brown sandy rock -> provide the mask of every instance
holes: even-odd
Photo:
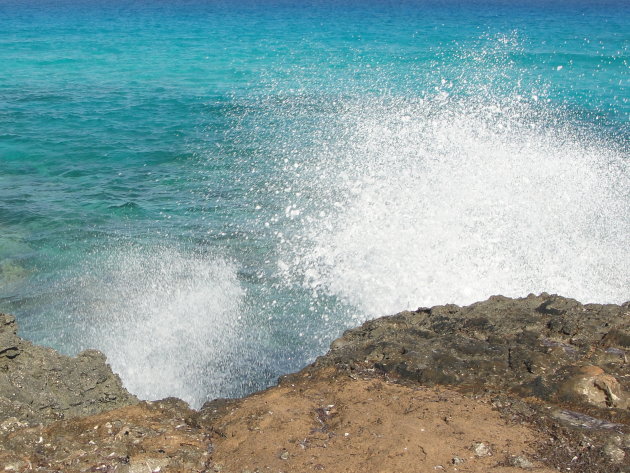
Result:
[[[507,420],[494,409],[489,399],[467,397],[449,389],[401,386],[383,379],[354,379],[328,368],[315,376],[305,375],[293,383],[279,386],[227,404],[208,403],[198,414],[181,401],[172,399],[150,403],[146,402],[96,415],[55,422],[49,425],[19,429],[0,436],[0,464],[5,466],[5,471],[20,472],[30,471],[76,473],[90,471],[133,473],[154,471],[183,473],[220,471],[224,473],[263,472],[304,472],[313,471],[377,473],[415,473],[419,471],[451,471],[517,473],[522,469],[509,462],[514,457],[535,458],[539,434],[534,428]],[[538,459],[531,463],[539,473],[552,473]],[[477,455],[474,449],[481,444],[492,454]]]
[[[176,399],[167,399],[159,402],[144,402],[96,415],[55,422],[46,426],[42,425],[14,431],[0,437],[0,465],[5,465],[5,471],[21,472],[26,471],[61,472],[112,471],[127,473],[155,471],[172,471],[183,472],[206,471],[209,454],[210,435],[190,426],[186,421],[193,413],[184,402]]]
[[[523,471],[509,464],[509,457],[535,455],[535,444],[538,434],[533,428],[504,420],[487,399],[474,399],[445,388],[412,387],[395,384],[382,379],[354,379],[342,373],[328,369],[312,375],[305,374],[279,386],[251,396],[232,406],[208,426],[216,431],[212,461],[224,472],[305,472],[310,471],[384,473],[397,473],[425,471],[453,471],[514,473]],[[553,471],[536,462],[537,471],[549,473]],[[484,445],[485,449],[482,455],[475,454],[475,445]],[[210,404],[202,409],[201,414],[214,407]]]
[[[590,365],[579,367],[576,373],[568,378],[560,387],[559,392],[560,396],[569,400],[574,400],[591,404],[600,407],[610,407],[626,409],[629,405],[629,398],[627,393],[623,389],[619,381],[614,377],[604,372],[601,368]]]

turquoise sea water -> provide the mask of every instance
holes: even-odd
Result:
[[[210,398],[244,394],[272,383],[279,374],[298,369],[323,351],[341,331],[371,317],[441,303],[467,304],[498,293],[519,297],[531,292],[556,292],[588,302],[621,302],[630,298],[630,174],[628,166],[630,137],[630,4],[622,1],[257,1],[151,1],[0,1],[0,310],[18,315],[22,336],[71,354],[88,347],[101,348],[132,391],[147,399],[176,395],[197,405]]]

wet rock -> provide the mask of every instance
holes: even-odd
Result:
[[[550,402],[565,401],[574,404],[605,409],[625,409],[629,406],[630,364],[626,363],[630,341],[630,303],[619,305],[582,304],[574,300],[544,293],[517,299],[498,296],[464,307],[450,305],[423,308],[369,321],[358,328],[350,330],[332,344],[330,352],[317,360],[314,367],[334,366],[359,372],[373,369],[427,385],[445,384],[462,386],[473,391],[487,391],[516,394],[525,398],[535,397]],[[594,366],[602,371],[588,373],[586,366]]]
[[[554,296],[547,297],[536,309],[536,311],[545,314],[559,316],[576,309],[580,308],[581,304],[575,300],[553,295]]]
[[[17,336],[17,324],[13,316],[0,314],[0,422],[3,428],[10,424],[10,418],[17,418],[19,422],[32,425],[76,416],[93,414],[135,403],[137,399],[124,388],[118,376],[112,372],[103,354],[94,350],[84,351],[74,358],[62,355],[49,348],[37,346]]]
[[[0,314],[0,358],[6,358],[11,359],[16,357],[19,353],[18,343],[19,339],[17,336],[17,325],[13,316],[4,314]]]

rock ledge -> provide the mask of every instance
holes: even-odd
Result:
[[[51,349],[35,345],[17,336],[17,326],[14,316],[0,314],[0,429],[17,422],[29,425],[50,422],[61,419],[94,414],[135,403],[139,401],[123,387],[120,378],[112,372],[103,354],[95,350],[86,350],[74,358],[62,355]]]
[[[0,464],[7,472],[167,472],[280,473],[316,471],[368,473],[434,471],[485,473],[555,472],[588,473],[630,473],[630,304],[614,305],[585,304],[550,294],[514,299],[499,296],[465,307],[450,305],[422,308],[367,322],[333,342],[330,351],[300,372],[282,377],[277,386],[241,399],[221,399],[206,403],[199,412],[190,409],[183,401],[172,398],[154,402],[139,402],[126,392],[99,352],[87,351],[73,359],[36,346],[17,337],[14,318],[0,314]]]

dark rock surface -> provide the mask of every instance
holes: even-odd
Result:
[[[581,411],[605,417],[608,421],[629,423],[630,365],[627,360],[630,347],[630,303],[619,305],[580,304],[576,300],[544,294],[518,299],[495,296],[486,301],[463,307],[448,305],[425,308],[368,321],[360,327],[348,331],[331,345],[331,350],[307,370],[333,365],[342,369],[362,371],[373,369],[425,385],[450,385],[476,392],[510,393],[525,398],[532,397],[559,405],[578,406]]]
[[[17,326],[14,316],[0,314],[0,429],[5,430],[16,424],[34,425],[77,416],[96,414],[108,410],[129,405],[139,401],[123,387],[118,376],[113,373],[102,353],[94,350],[86,350],[74,358],[62,355],[51,349],[35,345],[17,336]]]
[[[90,471],[161,472],[325,471],[372,472],[456,471],[511,473],[526,471],[588,473],[630,473],[630,303],[619,305],[584,304],[551,294],[514,299],[499,296],[465,307],[450,305],[426,308],[369,321],[333,342],[330,351],[300,372],[282,377],[279,385],[241,399],[208,401],[198,413],[177,399],[140,403],[124,389],[99,352],[87,351],[72,359],[18,338],[13,317],[0,314],[0,465],[5,471],[80,472]]]

